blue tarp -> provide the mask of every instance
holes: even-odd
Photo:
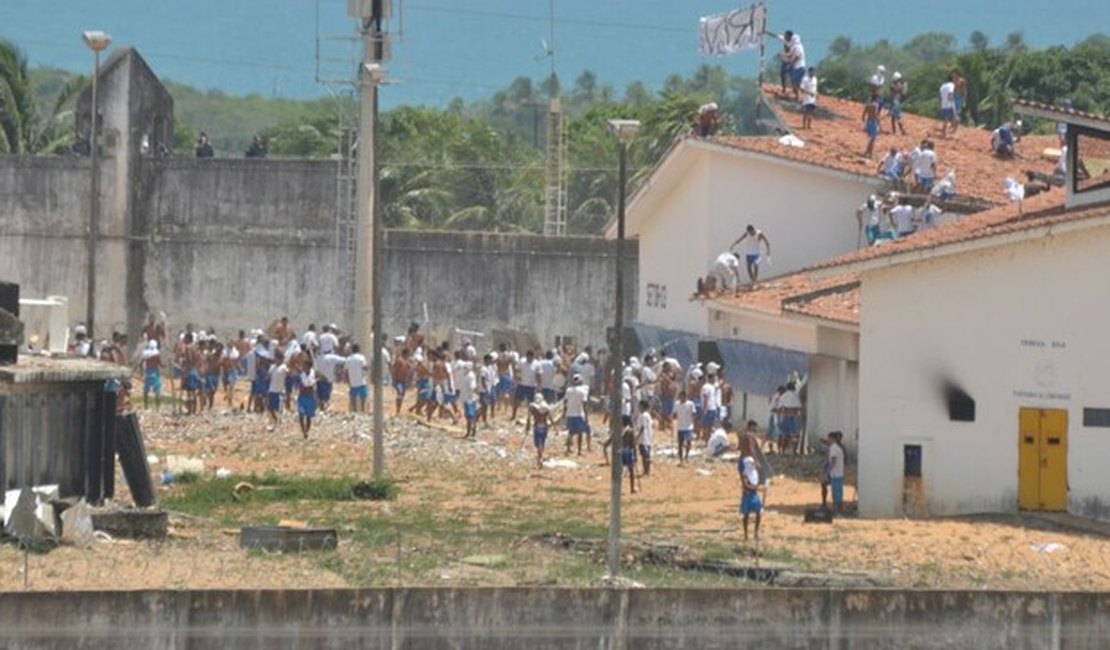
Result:
[[[736,390],[754,395],[771,396],[779,385],[784,384],[788,375],[795,370],[804,377],[808,372],[808,359],[805,353],[740,340],[718,339],[716,342],[724,364],[723,374]],[[641,345],[641,350],[653,348],[675,358],[685,369],[698,360],[698,341],[707,339],[691,333],[634,323],[632,327]]]

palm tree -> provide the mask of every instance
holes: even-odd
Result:
[[[82,76],[76,76],[68,78],[56,96],[51,112],[46,119],[41,119],[35,100],[34,88],[29,75],[27,59],[15,44],[7,40],[0,39],[0,153],[21,154],[56,152],[66,148],[72,139],[74,129],[71,110],[66,110],[87,81]]]

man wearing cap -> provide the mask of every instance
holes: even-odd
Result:
[[[701,439],[706,441],[719,416],[720,400],[720,392],[715,371],[708,371],[706,381],[700,388],[701,406]]]
[[[590,431],[586,409],[589,393],[589,389],[580,374],[574,374],[571,380],[571,385],[567,390],[564,399],[566,411],[566,423],[568,430],[568,436],[566,446],[567,454],[571,452],[572,445],[576,444],[578,456],[582,456],[582,442],[583,436],[588,435]]]
[[[1001,125],[992,132],[991,137],[991,142],[993,154],[1001,158],[1013,158],[1016,154],[1016,144],[1020,141],[1022,124],[1021,120],[1016,120],[1011,122],[1007,122]]]
[[[890,86],[890,111],[892,134],[900,132],[903,135],[907,134],[902,123],[902,106],[906,97],[907,89],[907,85],[900,71],[894,72]]]
[[[886,82],[886,69],[884,65],[878,65],[874,73],[870,78],[870,92],[879,98],[879,110],[881,111],[883,107],[882,92]]]
[[[157,339],[151,339],[147,341],[146,346],[141,355],[141,362],[144,370],[143,399],[144,408],[149,408],[148,399],[150,393],[154,393],[156,410],[158,410],[161,393],[161,388],[160,368],[161,358]]]
[[[532,429],[533,441],[537,455],[537,467],[542,469],[545,450],[550,423],[550,406],[545,402],[542,393],[534,393],[534,397],[529,406],[528,415],[526,419],[525,430]]]

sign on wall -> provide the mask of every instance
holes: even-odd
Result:
[[[645,303],[647,307],[665,310],[667,307],[667,287],[665,284],[651,283],[647,283],[645,293]]]

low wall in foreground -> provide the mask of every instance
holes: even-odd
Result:
[[[286,648],[461,648],[542,650],[548,648],[614,649],[693,648],[898,648],[902,649],[983,648],[1105,648],[1110,635],[1110,594],[1016,592],[788,589],[692,590],[634,590],[523,588],[457,589],[442,587],[348,590],[63,592],[11,593],[0,596],[0,643],[4,648]]]

